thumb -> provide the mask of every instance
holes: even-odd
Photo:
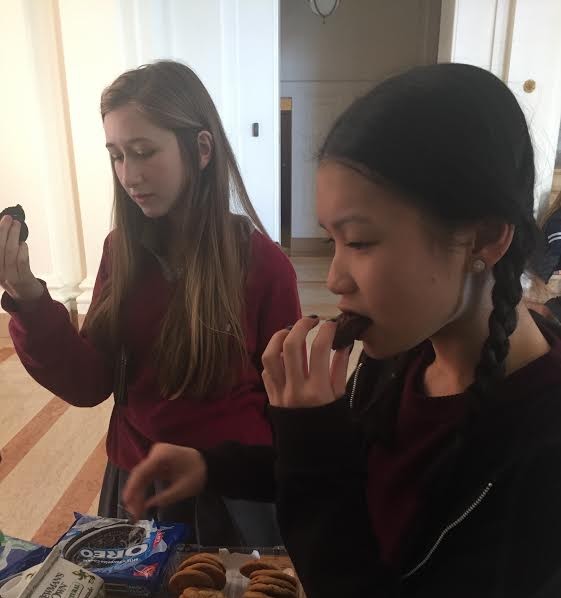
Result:
[[[188,498],[192,495],[189,491],[189,487],[184,483],[178,480],[174,482],[170,485],[157,493],[146,501],[145,508],[147,510],[154,507],[165,507],[177,503],[182,500]]]
[[[144,504],[147,491],[154,481],[160,478],[165,470],[165,463],[160,455],[151,453],[147,458],[133,469],[130,474],[123,491],[122,496],[125,505],[129,511],[137,516],[143,509]]]

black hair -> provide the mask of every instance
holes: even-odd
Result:
[[[486,396],[497,380],[504,376],[505,361],[509,350],[509,338],[517,326],[516,308],[522,297],[521,276],[536,244],[538,230],[533,216],[534,196],[534,154],[526,120],[513,94],[502,81],[487,71],[473,66],[460,64],[437,64],[413,69],[384,81],[351,105],[336,121],[319,152],[319,160],[333,160],[351,166],[399,190],[424,213],[449,232],[460,225],[493,220],[514,225],[514,237],[508,251],[493,269],[495,283],[492,292],[493,309],[489,319],[489,335],[483,347],[470,392],[479,397]]]

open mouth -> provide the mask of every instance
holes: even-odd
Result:
[[[361,336],[372,323],[371,318],[350,312],[342,312],[337,318],[337,326],[335,336],[332,345],[332,350],[338,350],[352,345],[355,340],[360,338]]]

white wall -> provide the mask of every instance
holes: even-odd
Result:
[[[0,150],[0,167],[5,205],[23,204],[30,227],[30,255],[33,272],[46,280],[54,296],[70,305],[76,299],[80,313],[87,311],[105,237],[110,229],[112,184],[99,109],[100,92],[122,71],[159,58],[173,58],[186,62],[197,72],[213,96],[230,137],[254,204],[272,238],[279,239],[278,48],[278,0],[66,0],[11,0],[0,5],[0,52],[11,59],[0,61],[0,77],[7,82],[0,99],[0,129],[4,138]],[[261,135],[256,138],[251,136],[251,122],[260,122]]]
[[[315,190],[314,173],[315,169],[314,156],[331,123],[356,97],[387,76],[415,65],[436,62],[440,13],[440,0],[353,0],[341,2],[336,12],[323,23],[303,0],[281,0],[281,95],[293,98],[292,127],[293,145],[292,168],[292,237],[320,237],[321,233],[315,216],[314,199]]]

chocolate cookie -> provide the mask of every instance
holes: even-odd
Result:
[[[242,575],[246,577],[250,577],[250,574],[255,571],[262,570],[279,570],[279,568],[274,564],[270,562],[265,562],[258,560],[253,560],[248,562],[241,566],[239,570]]]
[[[169,589],[176,595],[181,594],[186,588],[193,587],[211,589],[215,589],[213,580],[206,572],[195,570],[191,570],[188,568],[175,573],[170,579],[169,584]]]
[[[117,523],[97,528],[93,527],[77,535],[65,544],[62,551],[63,558],[85,568],[105,568],[113,564],[105,558],[95,556],[97,550],[103,550],[109,547],[116,551],[142,545],[146,536],[146,532],[142,527],[124,523]]]
[[[332,345],[332,350],[339,350],[351,346],[356,339],[359,338],[372,322],[369,318],[360,315],[347,312],[344,312],[338,316],[336,320],[337,326],[335,336]]]
[[[195,563],[204,563],[213,564],[217,566],[225,573],[226,569],[222,561],[219,556],[209,553],[198,553],[191,556],[184,560],[178,568],[178,570],[183,569],[188,566]]]
[[[21,225],[20,233],[19,242],[22,243],[26,241],[28,237],[28,228],[25,222],[25,213],[21,205],[18,205],[6,208],[0,214],[0,219],[6,215],[10,216],[15,220],[19,221]]]

